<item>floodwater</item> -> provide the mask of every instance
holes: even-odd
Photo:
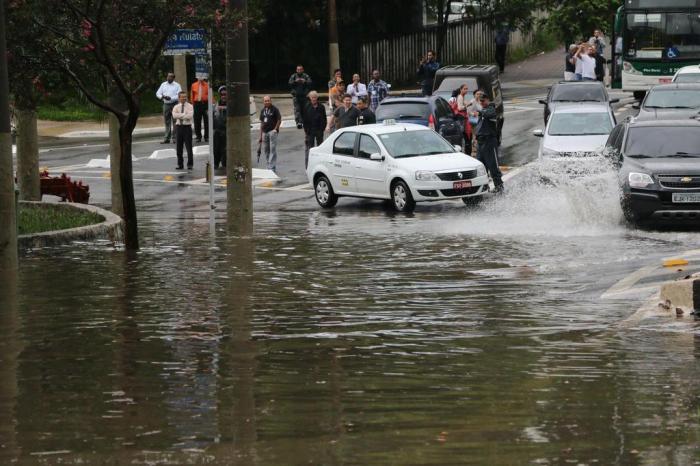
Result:
[[[142,212],[142,250],[133,256],[104,243],[36,250],[24,255],[17,285],[3,281],[0,338],[0,464],[162,464],[321,465],[700,464],[699,332],[692,320],[679,324],[668,317],[623,325],[642,300],[601,300],[600,295],[623,276],[668,254],[698,248],[698,233],[635,231],[622,224],[613,177],[608,173],[544,183],[533,169],[520,176],[507,195],[467,211],[459,203],[420,207],[413,216],[392,215],[379,202],[341,201],[336,211],[265,212],[256,215],[256,235],[247,239],[227,238],[221,223],[212,237],[206,218],[184,213]]]

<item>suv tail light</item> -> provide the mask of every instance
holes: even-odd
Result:
[[[430,114],[428,121],[428,127],[433,130],[435,130],[435,119],[433,114]]]

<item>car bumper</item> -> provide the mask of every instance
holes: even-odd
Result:
[[[458,199],[462,198],[482,195],[488,191],[488,176],[483,176],[464,181],[472,181],[472,186],[468,188],[454,189],[454,181],[442,181],[418,182],[411,187],[412,193],[414,200],[418,202],[429,201],[435,201],[451,199]]]
[[[642,222],[682,224],[689,224],[700,225],[700,203],[672,203],[672,191],[633,190],[623,194],[623,208],[627,209],[632,215],[635,220]],[[700,190],[693,190],[685,192],[700,192]]]

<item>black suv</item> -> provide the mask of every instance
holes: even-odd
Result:
[[[673,83],[671,84],[656,85],[649,90],[640,106],[634,104],[633,108],[640,108],[639,114],[635,118],[636,121],[667,119],[681,120],[700,115],[700,84],[692,83]]]
[[[611,133],[606,144],[606,153],[619,168],[619,180],[622,193],[621,202],[623,211],[627,220],[635,224],[654,222],[681,225],[700,226],[700,121],[693,119],[684,120],[628,121],[616,126]]]
[[[446,100],[438,96],[430,97],[388,97],[382,101],[375,112],[377,123],[381,123],[385,120],[392,119],[402,123],[413,123],[428,126],[440,134],[452,144],[466,148],[465,138],[462,128]]]
[[[437,95],[447,100],[449,100],[454,90],[458,89],[464,84],[468,85],[469,91],[465,97],[468,100],[472,100],[474,91],[481,89],[491,96],[491,101],[495,104],[498,116],[498,120],[499,140],[504,122],[504,107],[498,69],[496,65],[450,65],[439,69],[435,75],[433,95]]]
[[[596,81],[562,81],[553,85],[549,90],[546,99],[539,100],[539,103],[545,105],[544,112],[544,123],[547,124],[549,117],[557,104],[562,103],[591,102],[606,102],[611,105],[620,101],[617,99],[610,99],[603,83]]]

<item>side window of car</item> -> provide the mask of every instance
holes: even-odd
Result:
[[[372,154],[377,153],[381,153],[380,149],[378,145],[371,136],[364,134],[360,136],[360,142],[358,154],[359,157],[369,159]]]
[[[494,103],[499,106],[501,102],[501,99],[500,86],[498,81],[496,81],[492,83],[492,91]]]
[[[610,134],[609,135],[608,139],[605,144],[606,148],[606,149],[614,147],[621,130],[622,125],[617,125],[619,126],[614,127]]]
[[[354,155],[354,149],[356,137],[357,133],[353,132],[343,132],[335,141],[333,147],[333,153],[339,155],[346,155],[350,156]]]
[[[617,125],[620,130],[618,135],[614,142],[614,147],[618,154],[622,154],[622,146],[625,134],[625,126],[623,125]]]

